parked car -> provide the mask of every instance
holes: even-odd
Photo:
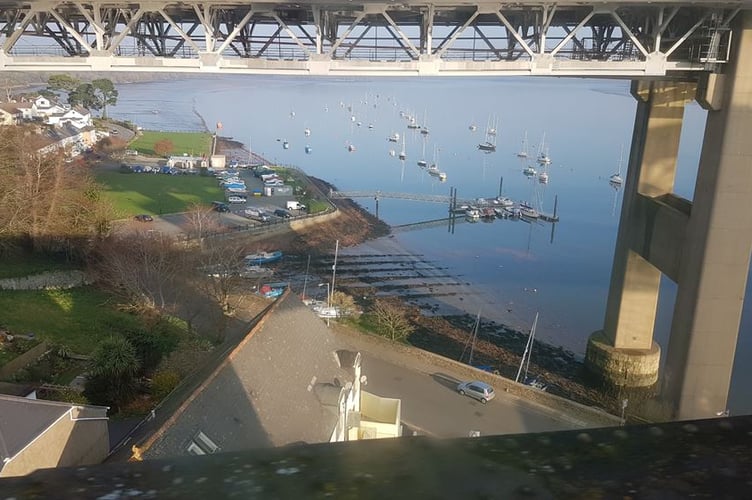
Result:
[[[486,383],[479,381],[469,381],[460,383],[457,387],[458,394],[466,395],[478,400],[484,404],[486,403],[495,397],[495,393],[493,387]]]
[[[153,221],[153,217],[147,214],[139,214],[134,216],[134,220],[141,222],[149,222]]]
[[[274,211],[274,215],[281,218],[291,218],[292,216],[287,210],[281,209],[277,209]]]
[[[229,212],[230,210],[229,206],[224,202],[214,201],[213,200],[212,205],[213,209],[218,212]]]
[[[231,203],[244,203],[247,201],[245,197],[235,195],[232,195],[228,196],[228,202]]]

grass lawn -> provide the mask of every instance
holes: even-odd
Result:
[[[157,156],[154,150],[154,144],[160,140],[167,139],[171,141],[174,147],[171,153],[173,155],[181,155],[185,153],[192,156],[209,155],[212,135],[204,132],[163,132],[146,130],[128,146],[129,148],[137,150],[141,153],[151,156]]]
[[[3,326],[17,334],[35,333],[37,337],[52,343],[66,345],[71,351],[81,354],[88,354],[95,348],[99,341],[117,332],[122,328],[131,327],[136,328],[140,323],[138,317],[116,310],[108,296],[90,287],[81,287],[67,290],[15,291],[0,291],[0,311],[3,311],[2,320]]]
[[[120,217],[125,218],[136,214],[145,213],[158,215],[185,211],[190,204],[196,202],[207,204],[214,200],[224,200],[224,195],[214,177],[150,174],[123,173],[119,171],[101,171],[96,174],[96,178],[105,188],[105,194],[113,203]]]

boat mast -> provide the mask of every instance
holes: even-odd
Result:
[[[468,364],[472,366],[472,362],[473,358],[474,350],[479,329],[480,319],[480,309],[479,309],[473,333],[469,360]]]
[[[538,318],[538,314],[537,312],[525,347],[525,348],[518,371],[514,382],[519,382],[520,376],[527,360],[527,367],[525,367],[525,374],[526,378],[529,365],[529,359],[536,327]]]
[[[306,271],[304,279],[304,282],[302,294],[302,300],[305,300],[306,289],[308,278],[310,263],[311,257],[309,253],[307,264]]]
[[[336,240],[335,251],[334,262],[332,268],[332,279],[330,295],[330,303],[331,301],[331,297],[333,297],[333,295],[335,288],[335,283],[336,269],[338,252],[339,240]]]

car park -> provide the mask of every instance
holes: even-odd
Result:
[[[139,214],[134,216],[134,220],[141,222],[149,222],[153,221],[153,217],[147,214]]]
[[[479,381],[469,381],[467,382],[461,382],[457,387],[457,392],[461,395],[466,395],[478,400],[479,401],[484,404],[491,400],[495,397],[495,392],[492,386],[486,383]]]

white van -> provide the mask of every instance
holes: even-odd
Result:
[[[297,201],[293,200],[291,201],[287,201],[286,204],[286,209],[289,210],[303,210],[307,207],[306,206]]]
[[[232,195],[228,196],[228,202],[231,203],[244,203],[247,201],[245,197],[235,195]]]

